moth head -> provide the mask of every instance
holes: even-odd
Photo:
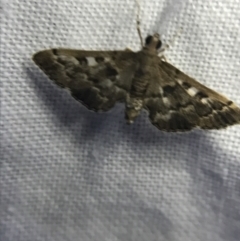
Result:
[[[160,47],[161,49],[162,43],[160,39],[160,35],[157,33],[153,34],[155,35],[150,35],[146,37],[145,42],[145,47],[152,50],[158,50]]]

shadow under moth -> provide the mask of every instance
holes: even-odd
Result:
[[[113,107],[116,102],[125,102],[125,118],[128,123],[133,123],[135,119],[143,109],[148,110],[150,122],[160,130],[171,132],[180,131],[188,131],[194,128],[209,129],[219,129],[236,124],[240,124],[240,109],[230,100],[213,90],[208,88],[182,72],[164,60],[164,56],[158,56],[162,52],[160,36],[156,34],[147,37],[144,45],[139,31],[142,45],[142,49],[138,52],[134,52],[128,49],[120,51],[91,51],[68,49],[53,49],[45,50],[35,53],[33,57],[34,62],[42,69],[45,74],[59,86],[65,88],[69,89],[72,96],[90,110],[97,111],[107,111]]]

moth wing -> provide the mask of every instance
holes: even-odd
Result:
[[[130,50],[122,51],[89,51],[69,49],[50,49],[38,52],[33,55],[33,60],[54,83],[63,88],[66,88],[70,90],[72,96],[79,101],[90,110],[99,111],[107,111],[113,107],[117,101],[125,101],[128,90],[129,91],[136,64],[136,54]]]
[[[219,129],[236,124],[240,124],[240,110],[233,102],[222,95],[203,85],[179,70],[167,62],[161,61],[159,63],[159,71],[156,79],[152,80],[149,86],[144,103],[145,108],[149,111],[149,117],[153,125],[154,125],[161,130],[168,131],[188,131],[197,127],[204,129]]]

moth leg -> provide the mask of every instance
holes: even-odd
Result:
[[[161,57],[159,58],[165,62],[169,62],[168,61],[166,57],[163,53],[165,51],[160,51],[162,52],[158,52],[158,56]]]
[[[165,55],[162,55],[161,58],[163,61],[168,62],[168,61]]]
[[[170,48],[170,45],[168,44],[163,44],[165,45],[158,50],[158,55],[161,57],[160,55],[163,55],[161,54]]]
[[[137,8],[137,22],[136,20],[138,34],[140,39],[141,45],[141,47],[144,47],[143,40],[141,32],[140,25],[141,24],[140,21],[140,4],[138,0],[136,0]]]
[[[170,41],[168,43],[164,44],[164,45],[163,47],[159,49],[158,54],[159,55],[163,53],[163,52],[167,50],[172,46],[173,46],[174,43],[176,39],[180,36],[182,32],[182,28],[180,28],[174,35]]]

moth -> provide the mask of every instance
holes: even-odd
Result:
[[[73,97],[90,110],[98,112],[104,112],[113,108],[116,102],[121,102],[125,103],[125,118],[128,123],[133,123],[143,109],[148,111],[151,123],[159,129],[163,131],[172,132],[177,132],[189,131],[194,128],[209,129],[219,129],[236,124],[240,124],[240,109],[233,102],[222,95],[203,85],[179,70],[168,62],[164,61],[163,56],[159,56],[162,44],[159,34],[157,34],[147,36],[144,45],[140,34],[142,46],[141,51],[135,52],[128,49],[124,50],[108,51],[92,51],[56,48],[45,50],[38,52],[33,55],[33,60],[47,76],[59,86],[68,89]]]

